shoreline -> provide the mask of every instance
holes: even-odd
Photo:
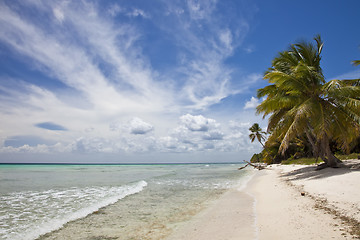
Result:
[[[174,176],[174,170],[171,170],[171,176],[165,175],[167,177],[157,178],[151,178],[148,182],[148,186],[138,193],[127,197],[120,200],[115,203],[102,208],[82,218],[71,221],[65,224],[60,228],[56,230],[40,236],[36,240],[55,239],[148,239],[165,239],[177,228],[190,220],[199,213],[206,209],[214,202],[235,185],[238,186],[240,182],[238,176],[243,175],[236,171],[236,166],[226,166],[225,169],[219,167],[213,168],[205,166],[201,168],[180,167],[175,170],[182,174]],[[188,179],[189,172],[197,176],[199,171],[203,174],[202,178]],[[209,182],[205,176],[211,176]],[[245,180],[249,174],[244,173]],[[158,169],[163,174],[164,170]],[[216,181],[210,180],[215,177]]]
[[[187,202],[193,208],[181,211],[187,212],[186,216],[179,216],[174,219],[162,209],[164,219],[159,219],[155,225],[148,226],[151,231],[143,234],[148,239],[187,240],[237,240],[298,239],[360,239],[360,194],[356,184],[360,182],[360,169],[350,169],[351,164],[360,165],[360,161],[352,160],[345,164],[350,164],[348,168],[336,169],[326,169],[314,172],[315,166],[295,165],[271,165],[262,171],[255,170],[237,186],[219,194],[203,203]],[[121,239],[125,237],[131,239],[133,233],[120,231],[126,226],[126,220],[120,225],[123,212],[127,209],[125,202],[132,203],[131,196],[122,202],[108,206],[86,217],[67,224],[60,230],[44,235],[37,239],[60,239],[65,236],[86,236],[86,232],[93,232],[89,236],[95,235],[107,239]],[[147,218],[152,210],[150,202],[149,206],[145,208],[144,217]],[[147,190],[142,193],[153,194]],[[110,224],[109,217],[115,221]],[[182,197],[181,202],[187,200]],[[156,218],[160,217],[155,214]]]
[[[226,239],[226,240],[249,239],[256,239],[255,222],[256,217],[253,210],[254,200],[250,194],[240,191],[236,189],[232,189],[223,194],[220,198],[216,200],[207,208],[198,214],[194,216],[188,221],[179,226],[172,234],[164,239],[171,240],[181,240],[185,239],[190,240]]]
[[[191,218],[191,219],[178,225],[172,234],[165,238],[167,240],[181,240],[185,239],[190,240],[227,240],[250,239],[258,239],[257,218],[255,210],[257,201],[253,194],[249,191],[255,182],[257,182],[258,174],[257,170],[251,170],[254,172],[238,186],[229,190],[224,193],[217,199],[212,201],[207,208]]]
[[[172,234],[166,239],[171,240],[190,239],[210,239],[214,240],[227,239],[277,239],[360,239],[359,222],[360,194],[356,185],[360,180],[360,172],[357,168],[352,171],[350,167],[342,169],[326,169],[314,172],[315,166],[293,165],[272,165],[263,170],[257,171],[244,188],[230,190],[224,194],[206,210],[195,216]],[[357,160],[347,161],[347,164],[360,164]]]

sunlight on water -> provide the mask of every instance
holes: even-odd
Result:
[[[126,239],[137,238],[158,239],[154,236],[164,236],[171,231],[171,226],[188,218],[200,210],[205,202],[212,199],[228,189],[238,186],[250,172],[239,172],[235,165],[218,165],[167,165],[151,166],[147,165],[131,166],[11,166],[0,166],[0,239],[34,239],[41,235],[60,228],[67,222],[85,217],[103,207],[109,206],[101,210],[102,214],[92,215],[83,220],[74,222],[57,232],[42,237],[42,239],[61,239],[75,235],[81,238],[91,238],[101,233],[108,237],[121,235]],[[88,228],[86,235],[82,236],[85,232],[81,229]],[[159,226],[158,230],[154,232],[155,226]]]

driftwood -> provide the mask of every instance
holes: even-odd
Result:
[[[237,168],[239,169],[237,170],[241,170],[245,168],[249,165],[249,163],[244,166],[242,167]]]
[[[259,164],[254,164],[247,161],[243,161],[247,163],[245,166],[238,168],[238,170],[244,169],[245,168],[249,165],[259,170],[265,169],[265,167]]]

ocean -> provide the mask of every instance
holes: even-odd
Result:
[[[0,164],[0,239],[22,240],[41,239],[162,239],[172,232],[176,227],[206,207],[210,202],[218,197],[228,189],[243,186],[253,174],[252,170],[236,170],[242,164],[217,164],[139,165],[10,165]]]

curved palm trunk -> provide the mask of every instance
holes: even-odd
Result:
[[[308,130],[305,130],[306,135],[309,142],[311,144],[313,155],[316,159],[316,163],[319,156],[318,145],[317,147],[316,141],[313,136]]]
[[[319,169],[322,169],[327,167],[331,167],[335,168],[339,167],[339,164],[343,162],[342,161],[335,157],[330,148],[330,142],[328,137],[325,133],[325,135],[320,141],[320,155],[321,159],[326,163],[324,164],[319,166]]]

